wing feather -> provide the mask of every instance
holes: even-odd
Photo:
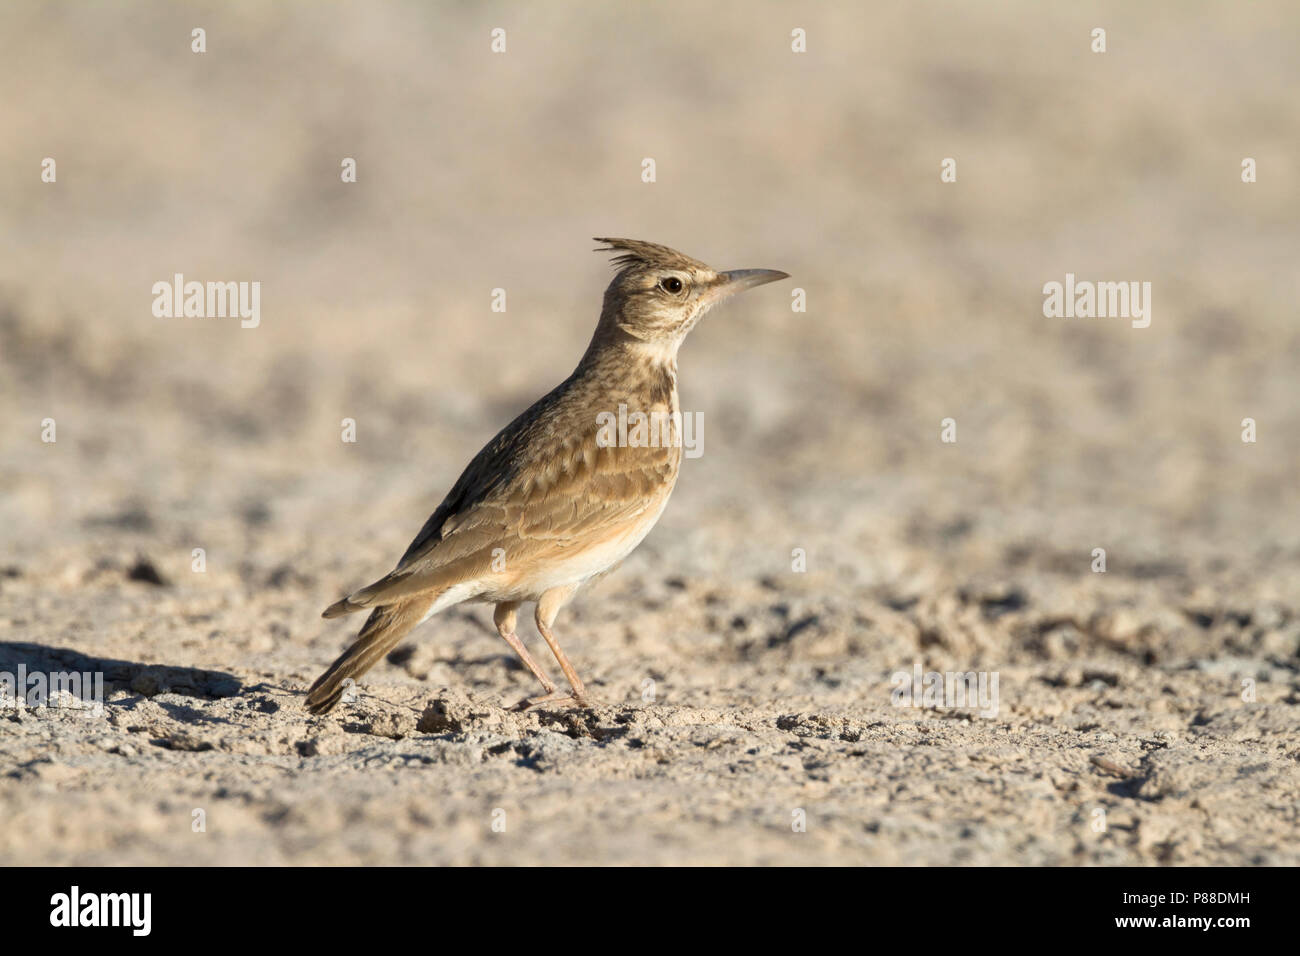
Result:
[[[509,566],[564,556],[628,531],[652,508],[656,511],[673,488],[680,463],[681,447],[602,447],[596,442],[595,414],[590,409],[557,414],[555,405],[565,386],[561,385],[512,422],[478,453],[410,545],[392,573],[333,606],[339,613],[392,602],[432,588],[444,588],[491,574],[494,558],[503,548]]]

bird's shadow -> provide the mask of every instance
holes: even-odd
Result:
[[[68,673],[102,675],[103,689],[106,696],[116,691],[124,690],[150,697],[160,693],[171,693],[194,698],[213,699],[235,696],[242,691],[242,683],[233,675],[218,671],[120,660],[95,656],[72,649],[32,643],[0,642],[0,674],[7,674],[17,682],[20,665],[27,677]]]

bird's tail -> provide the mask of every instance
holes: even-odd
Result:
[[[314,683],[308,691],[306,705],[313,714],[323,714],[332,709],[342,697],[348,680],[356,680],[392,650],[426,615],[436,599],[437,593],[423,593],[400,601],[375,608],[360,631],[356,640]]]

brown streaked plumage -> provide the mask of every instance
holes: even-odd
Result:
[[[495,603],[494,621],[501,635],[543,686],[544,694],[520,704],[587,702],[583,684],[550,629],[560,609],[580,586],[612,570],[637,546],[657,521],[675,484],[682,456],[673,413],[679,413],[676,382],[678,348],[695,323],[717,302],[746,288],[788,277],[770,269],[720,272],[662,245],[633,240],[599,239],[620,269],[605,293],[603,310],[589,347],[571,375],[502,430],[475,457],[388,575],[333,604],[322,613],[326,619],[369,608],[371,613],[353,645],[309,688],[307,704],[314,714],[329,711],[340,699],[348,681],[358,679],[421,621],[451,605],[467,601]],[[673,441],[651,446],[604,446],[598,438],[601,413],[617,414],[621,404],[630,412],[665,413]],[[518,607],[536,601],[535,622],[570,684],[571,694],[559,693],[514,632]]]

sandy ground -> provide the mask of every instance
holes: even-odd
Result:
[[[847,5],[434,6],[390,4],[95,8],[6,3],[0,20],[0,510],[0,672],[102,672],[104,709],[0,710],[0,863],[442,863],[1295,864],[1300,862],[1300,394],[1296,382],[1300,194],[1292,4],[1042,6],[1036,3]],[[572,368],[592,329],[609,266],[589,251],[593,235],[627,235],[671,244],[720,268],[780,267],[794,283],[758,289],[707,319],[681,352],[682,401],[707,427],[660,524],[624,567],[565,609],[556,631],[601,702],[592,712],[506,710],[533,688],[478,606],[443,614],[368,676],[359,699],[320,719],[304,713],[301,692],[350,640],[356,622],[319,620],[323,606],[388,570],[478,446]],[[1152,323],[1043,317],[1042,285],[1066,275],[1153,283]],[[194,279],[262,282],[262,321],[154,318],[151,285],[179,271]],[[998,708],[893,706],[891,675],[914,670],[997,675]],[[1089,52],[1089,30],[1108,28],[1108,53]],[[343,156],[358,159],[358,183],[338,181]],[[939,183],[939,161],[957,158],[958,182]],[[207,29],[208,53],[190,53],[192,27]],[[1258,160],[1259,182],[1239,181],[1244,156]],[[808,53],[790,52],[792,28],[808,30]],[[490,54],[494,26],[507,28],[507,53]],[[57,158],[57,183],[39,181],[44,156]],[[792,287],[806,289],[808,312],[790,311]],[[642,158],[657,159],[657,182],[640,181]],[[507,312],[490,311],[492,289],[508,290]],[[340,441],[342,418],[357,421],[357,443]]]

